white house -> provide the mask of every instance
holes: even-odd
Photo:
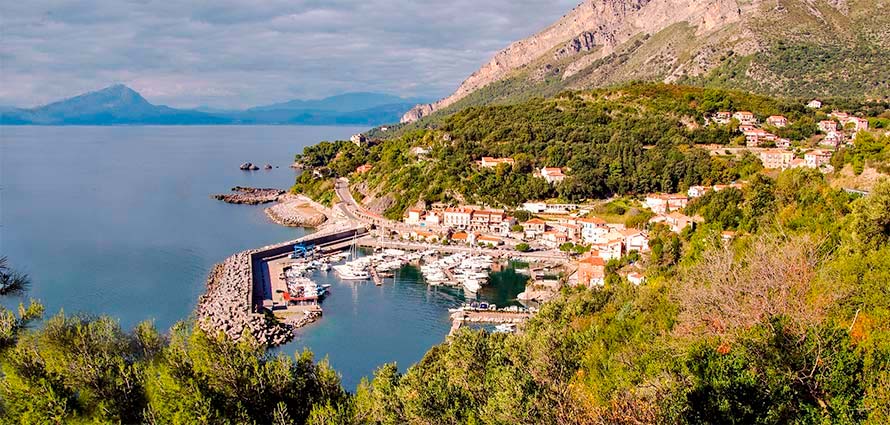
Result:
[[[540,176],[546,180],[550,184],[555,184],[564,181],[566,177],[563,173],[561,168],[549,167],[542,167],[539,172]]]

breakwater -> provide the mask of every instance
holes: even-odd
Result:
[[[207,288],[205,294],[200,297],[195,311],[198,325],[204,330],[211,333],[222,332],[230,338],[236,341],[240,340],[246,332],[250,334],[258,341],[269,346],[281,345],[292,339],[294,330],[315,320],[322,314],[320,309],[310,309],[303,312],[301,317],[278,317],[264,306],[264,301],[272,298],[271,287],[266,262],[270,259],[279,258],[292,252],[296,244],[313,245],[320,249],[360,237],[368,232],[364,227],[359,227],[325,234],[310,235],[300,239],[237,253],[214,267],[207,280]]]

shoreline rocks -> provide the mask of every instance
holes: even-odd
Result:
[[[245,171],[254,171],[259,170],[258,166],[252,163],[248,162],[241,164],[240,169],[240,170]]]
[[[320,226],[328,220],[327,215],[315,208],[315,206],[301,196],[289,195],[284,195],[278,199],[279,203],[265,209],[266,215],[274,222],[280,225],[291,227],[316,227]]]
[[[199,299],[195,310],[198,326],[210,334],[222,331],[225,335],[235,341],[239,341],[246,331],[261,343],[270,346],[281,345],[293,339],[295,326],[291,324],[284,323],[268,315],[251,312],[252,306],[248,305],[248,296],[252,288],[250,268],[250,250],[233,255],[214,267],[207,280],[207,290]]]
[[[235,204],[258,205],[278,201],[280,197],[286,193],[284,190],[269,188],[253,188],[236,186],[230,190],[235,193],[213,195],[213,198],[231,204]]]

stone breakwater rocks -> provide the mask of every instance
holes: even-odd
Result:
[[[314,205],[301,197],[292,195],[285,195],[280,198],[278,204],[265,209],[265,212],[271,220],[281,225],[291,227],[317,227],[326,222],[328,217],[324,213],[319,211]]]
[[[200,297],[195,311],[198,325],[206,332],[213,334],[221,331],[234,341],[239,341],[247,330],[259,342],[269,346],[281,345],[291,340],[295,336],[293,332],[297,323],[290,324],[281,322],[268,315],[252,313],[248,295],[252,288],[250,265],[250,255],[252,251],[246,251],[232,256],[214,267],[207,281],[207,292]],[[308,321],[299,325],[305,325]]]
[[[238,186],[230,190],[234,193],[213,195],[213,198],[222,201],[233,204],[239,204],[256,205],[274,202],[287,192],[279,189],[269,188],[256,188],[242,187]]]

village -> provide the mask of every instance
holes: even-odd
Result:
[[[744,148],[735,150],[736,154],[748,151],[757,155],[766,169],[782,170],[796,168],[806,168],[817,169],[826,174],[835,171],[830,161],[833,155],[841,146],[853,146],[859,132],[869,130],[869,122],[866,118],[857,117],[845,112],[833,111],[818,122],[819,136],[817,146],[811,147],[804,141],[795,142],[778,136],[771,131],[788,127],[789,119],[781,115],[770,115],[762,125],[754,113],[747,111],[721,111],[706,118],[707,125],[730,125],[734,120],[738,125],[738,130],[744,137]],[[807,108],[819,111],[823,105],[820,100],[815,99],[806,104]],[[713,155],[725,150],[726,146],[708,146]]]
[[[595,214],[597,203],[576,204],[541,201],[529,201],[513,212],[473,205],[432,205],[427,208],[412,208],[406,211],[401,222],[394,224],[371,212],[363,211],[366,218],[382,227],[374,234],[380,239],[438,247],[468,247],[491,250],[501,256],[555,260],[566,264],[562,283],[591,287],[605,284],[608,261],[631,258],[635,261],[625,261],[618,274],[634,284],[640,284],[647,280],[638,259],[650,252],[649,231],[659,224],[678,234],[704,220],[698,216],[687,216],[683,211],[691,201],[712,191],[717,192],[729,188],[742,189],[744,181],[726,185],[692,186],[684,193],[673,194],[653,193],[629,201],[652,216],[645,222],[629,227],[620,220],[609,221]],[[782,170],[794,168],[808,168],[831,174],[834,170],[831,164],[832,155],[844,145],[853,145],[859,132],[869,130],[869,120],[838,111],[817,114],[827,118],[818,122],[819,135],[807,141],[792,141],[773,134],[790,125],[789,119],[781,115],[768,116],[762,123],[754,113],[746,111],[721,111],[706,117],[706,125],[732,125],[740,135],[727,145],[707,146],[712,155],[754,153],[767,170]],[[571,170],[546,166],[534,170],[533,175],[553,186],[563,182]],[[476,162],[476,167],[494,169],[502,165],[514,166],[514,158],[498,158],[485,156]],[[823,107],[821,100],[812,100],[805,106],[813,111]],[[368,142],[363,135],[355,135],[351,141],[360,146]],[[359,174],[369,171],[373,166],[366,164],[355,170]],[[722,237],[728,241],[735,235],[726,231]],[[428,154],[415,146],[414,155]]]

